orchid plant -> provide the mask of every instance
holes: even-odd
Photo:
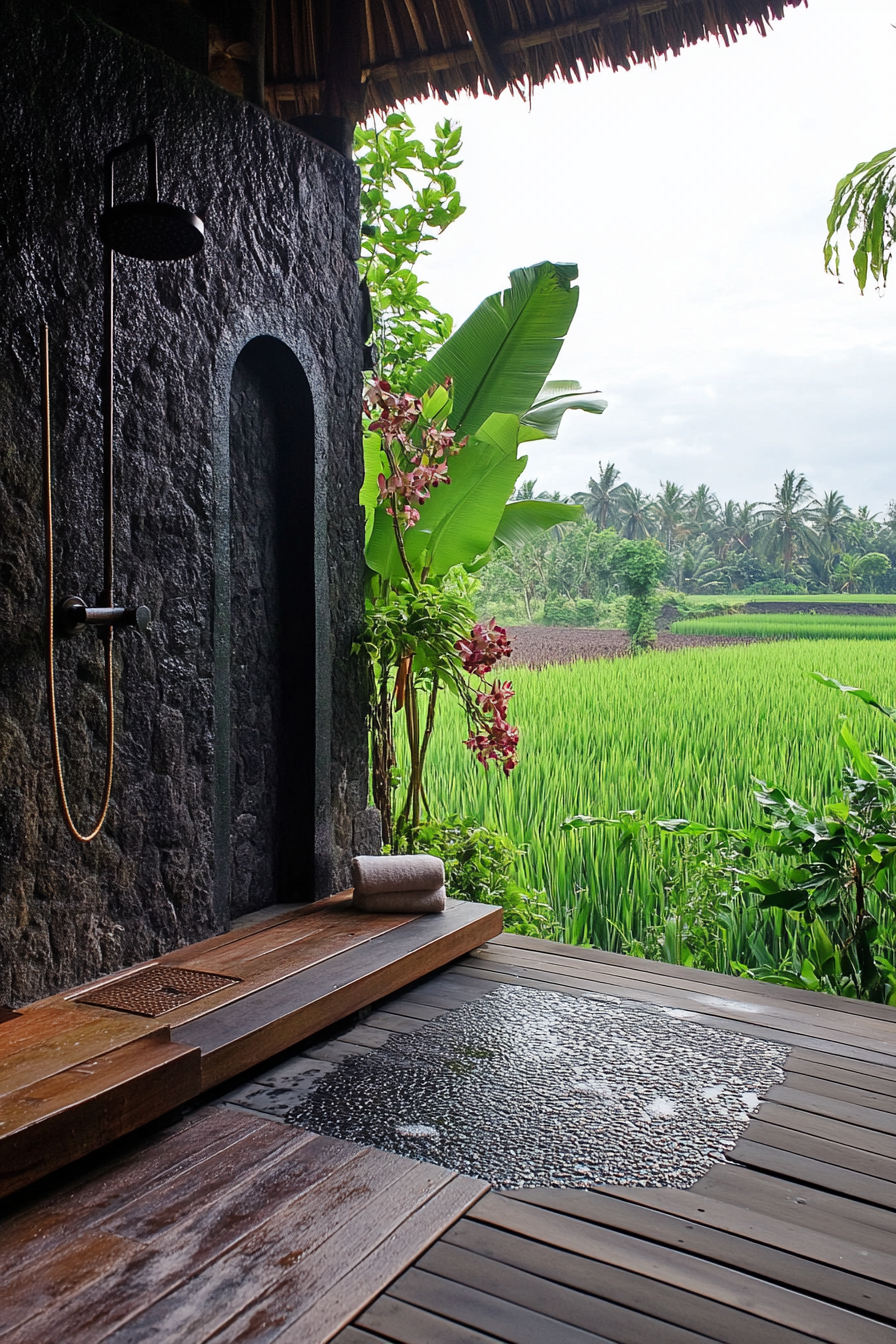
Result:
[[[566,409],[600,413],[606,404],[575,384],[546,382],[576,309],[575,267],[543,264],[512,273],[510,289],[487,299],[401,390],[375,377],[364,395],[365,478],[359,497],[365,511],[368,576],[368,619],[364,644],[373,673],[372,748],[374,801],[383,816],[385,840],[393,839],[392,794],[397,776],[392,716],[403,714],[410,762],[405,795],[394,824],[418,828],[427,805],[423,771],[442,690],[460,698],[470,723],[465,745],[487,771],[493,764],[507,777],[518,763],[519,730],[509,720],[513,683],[498,676],[497,666],[512,653],[507,633],[493,621],[477,621],[472,599],[476,573],[498,547],[517,547],[557,524],[579,521],[582,507],[538,499],[509,502],[528,460],[518,452],[525,442],[555,437]]]

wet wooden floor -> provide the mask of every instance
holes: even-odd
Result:
[[[765,1343],[896,1344],[896,1012],[889,1009],[503,935],[487,946],[392,995],[307,1054],[332,1061],[382,1046],[506,982],[584,995],[604,994],[678,1009],[692,1020],[789,1045],[785,1082],[771,1089],[726,1163],[718,1165],[689,1189],[541,1189],[499,1194],[444,1168],[291,1128],[263,1113],[275,1090],[260,1082],[201,1108],[165,1131],[123,1141],[72,1177],[14,1196],[0,1225],[0,1341],[5,1344],[57,1341],[173,1341],[392,1344],[590,1344],[604,1339],[634,1344]]]

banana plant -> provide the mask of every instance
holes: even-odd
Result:
[[[409,391],[440,427],[454,432],[456,442],[467,441],[450,464],[450,483],[441,485],[418,505],[419,520],[402,537],[406,559],[414,573],[432,580],[457,565],[476,567],[494,545],[520,546],[557,523],[578,521],[583,515],[582,507],[547,501],[507,502],[529,459],[519,454],[521,444],[557,436],[564,413],[572,408],[600,415],[607,402],[570,381],[548,381],[577,307],[576,266],[543,264],[511,272],[509,289],[486,298],[417,375]],[[369,568],[387,582],[399,581],[407,573],[396,540],[394,523],[380,499],[379,479],[390,475],[379,434],[365,435],[365,479],[360,498],[365,508],[367,531],[366,557]],[[449,383],[451,389],[435,410],[426,402]]]
[[[434,641],[383,640],[378,613],[426,610],[437,623],[446,587],[483,565],[496,545],[519,547],[550,527],[582,519],[583,507],[550,501],[507,502],[528,462],[520,445],[557,436],[564,413],[572,409],[601,414],[607,403],[576,383],[548,381],[577,306],[576,267],[545,263],[511,273],[509,289],[486,299],[402,390],[375,379],[365,400],[364,481],[359,497],[366,514],[366,560],[370,573],[367,648],[377,687],[373,715],[374,796],[391,843],[391,779],[394,774],[392,711],[404,710],[411,763],[407,791],[395,828],[417,834],[425,801],[423,769],[441,688],[461,695],[472,730],[466,744],[486,768],[494,761],[507,774],[515,767],[518,732],[505,718],[512,684],[488,679],[510,647],[503,629],[478,624],[468,594],[463,595],[472,634],[459,642],[453,626],[446,647],[455,650],[457,666],[447,669],[429,655]],[[466,687],[465,677],[474,677],[473,690]]]

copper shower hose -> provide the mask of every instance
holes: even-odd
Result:
[[[112,656],[113,630],[111,624],[103,629],[107,716],[107,751],[104,790],[99,816],[89,833],[82,833],[74,822],[66,795],[60,751],[57,716],[54,662],[55,635],[54,628],[54,593],[55,589],[52,498],[52,462],[51,447],[48,325],[41,323],[41,373],[44,476],[44,513],[46,544],[47,590],[46,630],[47,634],[47,692],[53,763],[58,796],[65,822],[74,839],[86,844],[98,835],[104,824],[108,810],[112,785],[114,750],[114,705]]]

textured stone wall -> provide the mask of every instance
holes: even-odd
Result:
[[[302,591],[316,670],[316,700],[303,723],[313,739],[315,890],[318,897],[345,884],[355,819],[365,829],[366,755],[360,670],[350,651],[361,620],[362,520],[356,502],[361,468],[358,432],[360,369],[356,275],[357,175],[340,156],[59,0],[5,0],[0,64],[0,848],[0,1001],[20,1003],[222,930],[231,914],[230,874],[236,816],[247,816],[230,744],[251,710],[249,689],[231,685],[232,636],[245,628],[246,570],[231,571],[231,399],[233,370],[242,349],[256,336],[274,336],[299,361],[312,407],[313,499],[300,500],[296,524],[314,538]],[[84,847],[68,836],[56,805],[45,711],[38,326],[43,314],[51,327],[58,591],[96,600],[101,578],[100,443],[101,250],[97,238],[104,151],[144,130],[157,136],[161,158],[161,196],[194,209],[206,222],[207,246],[197,259],[156,265],[122,258],[117,265],[117,599],[148,604],[155,620],[145,639],[130,630],[116,640],[117,762],[110,814],[101,837]],[[100,643],[87,634],[60,647],[57,660],[64,759],[73,811],[85,825],[101,793],[105,717]],[[301,794],[284,795],[276,766],[253,798],[256,818],[301,805]],[[271,872],[239,893],[238,910],[284,898]],[[251,529],[278,536],[272,491],[260,488]],[[116,170],[121,199],[143,194],[142,163]],[[258,718],[262,735],[277,734],[277,690]],[[265,639],[282,634],[281,589],[265,594],[275,614]],[[246,477],[234,486],[234,499],[246,498]]]

